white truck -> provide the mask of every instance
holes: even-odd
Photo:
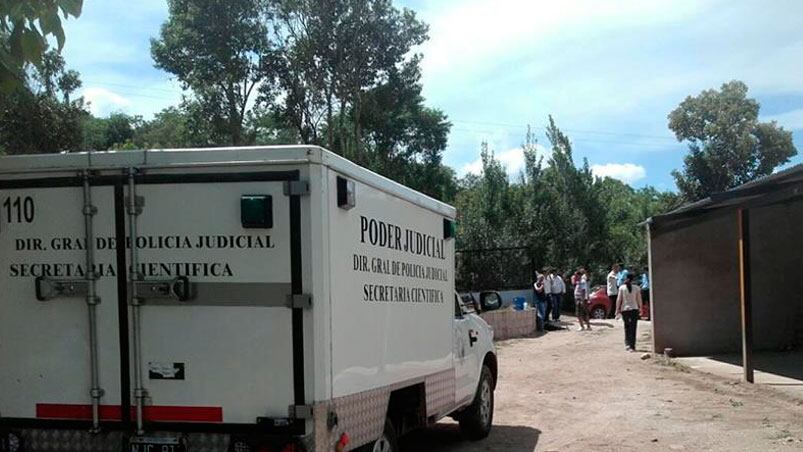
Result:
[[[462,303],[454,291],[454,208],[380,176],[323,149],[309,146],[136,151],[0,157],[0,448],[3,452],[72,450],[149,452],[397,450],[397,436],[451,415],[470,439],[489,435],[498,365],[490,327]]]

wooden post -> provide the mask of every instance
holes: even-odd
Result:
[[[738,231],[740,298],[743,366],[744,374],[744,380],[750,383],[754,383],[753,352],[752,306],[751,289],[750,242],[749,214],[749,210],[740,208],[737,213],[738,219]]]

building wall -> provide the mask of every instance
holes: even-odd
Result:
[[[741,351],[741,332],[736,212],[730,211],[701,218],[686,226],[651,232],[653,320],[655,352],[661,353],[666,348],[672,348],[677,355],[703,355]],[[754,209],[750,211],[754,346],[756,350],[777,350],[793,345],[800,326],[796,320],[803,304],[803,279],[799,274],[803,269],[803,200],[792,203]]]
[[[672,348],[676,355],[709,354],[741,350],[738,274],[737,226],[735,213],[705,218],[681,229],[651,231],[652,286],[651,290],[655,353],[662,353],[665,348]]]
[[[803,200],[794,203],[778,205],[752,210],[750,216],[751,225],[752,263],[754,348],[759,349],[784,349],[793,345],[796,338],[797,315],[803,302],[803,213]]]

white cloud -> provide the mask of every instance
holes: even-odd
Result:
[[[798,109],[790,111],[784,113],[761,118],[762,121],[777,121],[778,124],[789,130],[799,130],[803,129],[803,109]]]
[[[466,164],[462,167],[460,171],[461,175],[465,175],[471,173],[471,174],[480,175],[483,168],[481,159],[478,159]]]
[[[591,165],[591,170],[594,175],[601,178],[610,177],[621,181],[628,184],[631,184],[646,177],[646,170],[643,166],[630,163],[619,164],[617,163],[609,163],[605,164],[599,164]]]
[[[513,177],[519,174],[525,167],[525,159],[522,147],[517,147],[503,151],[494,153],[494,157],[504,166],[509,176]],[[470,173],[478,175],[482,174],[482,159],[479,157],[474,160],[462,166],[461,170],[459,171],[460,175],[465,175]],[[548,158],[549,150],[540,145],[536,145],[538,155]]]
[[[113,112],[123,110],[131,105],[131,101],[128,99],[108,89],[100,87],[90,87],[82,89],[82,95],[90,104],[90,109],[93,115],[98,116],[105,116]]]
[[[687,0],[668,3],[633,0],[614,2],[602,2],[591,0],[546,3],[527,0],[467,1],[461,0],[450,2],[431,2],[421,15],[431,24],[431,38],[424,46],[424,73],[428,76],[447,71],[450,75],[470,67],[487,67],[488,63],[498,64],[500,59],[522,50],[543,47],[555,36],[566,32],[588,34],[586,30],[598,30],[602,28],[615,28],[626,23],[637,23],[669,21],[682,17],[699,8],[696,2]]]

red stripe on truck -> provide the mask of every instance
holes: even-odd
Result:
[[[145,406],[143,410],[143,416],[146,421],[163,422],[222,422],[223,418],[222,407],[163,406]],[[36,417],[44,419],[69,419],[88,420],[92,419],[92,406],[87,404],[43,404],[36,404]],[[99,409],[100,419],[106,421],[121,421],[122,408],[118,405],[100,405]],[[131,413],[132,419],[135,415],[135,408],[132,406]]]

